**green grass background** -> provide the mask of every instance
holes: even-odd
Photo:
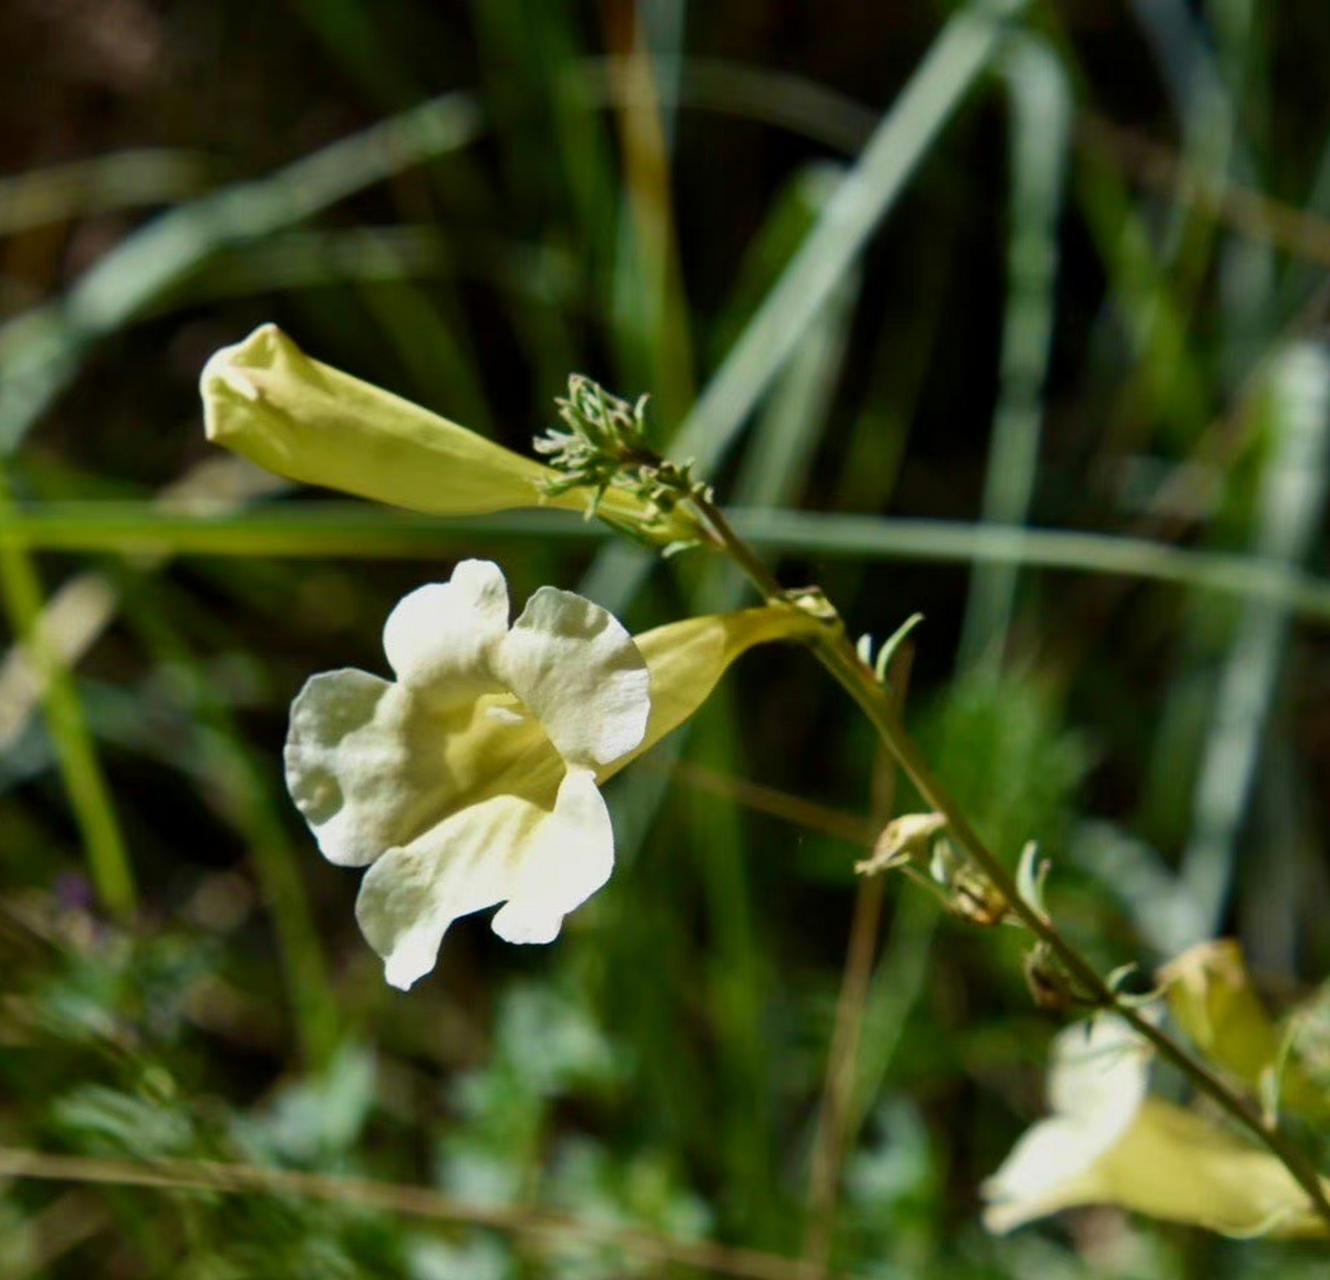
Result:
[[[657,0],[300,0],[264,7],[209,0],[13,2],[0,24],[0,587],[7,629],[0,698],[0,1276],[9,1277],[409,1277],[420,1280],[729,1274],[759,1277],[1314,1277],[1326,1266],[1317,1248],[1233,1242],[1090,1210],[995,1241],[978,1224],[978,1185],[1040,1109],[1044,1048],[1057,1023],[1033,1010],[1020,976],[1020,939],[945,920],[917,889],[855,880],[876,817],[908,807],[850,704],[803,653],[748,655],[697,720],[613,785],[619,870],[551,948],[509,949],[477,917],[451,931],[436,974],[406,996],[386,988],[350,914],[358,877],[324,864],[283,792],[279,760],[287,704],[308,673],[349,664],[382,671],[379,629],[398,596],[468,555],[500,560],[518,601],[543,582],[584,590],[637,628],[749,600],[738,580],[697,552],[662,565],[573,518],[502,517],[450,524],[293,489],[219,457],[203,442],[195,382],[208,353],[275,319],[309,352],[523,450],[574,370],[651,401],[661,448],[696,460],[787,585],[823,585],[855,632],[884,637],[919,610],[908,718],[992,845],[1012,858],[1033,837],[1054,860],[1054,910],[1103,970],[1236,933],[1276,1010],[1313,991],[1330,966],[1326,840],[1330,694],[1324,518],[1330,384],[1325,267],[1330,261],[1330,20],[1315,0],[826,4]],[[232,1181],[189,1174],[194,1160],[226,1161]],[[162,1185],[129,1185],[148,1161]]]

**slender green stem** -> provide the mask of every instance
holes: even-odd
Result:
[[[756,553],[735,531],[721,510],[708,500],[694,494],[690,499],[703,517],[712,535],[714,546],[728,556],[769,602],[784,599],[787,593]]]
[[[886,747],[932,809],[946,818],[949,835],[1005,898],[1011,910],[1060,962],[1070,977],[1097,1008],[1110,1009],[1121,1018],[1279,1160],[1309,1196],[1316,1212],[1330,1225],[1330,1203],[1315,1166],[1273,1121],[1268,1122],[1249,1099],[1108,985],[1086,958],[1064,937],[1050,918],[1022,896],[1014,877],[979,837],[956,802],[949,796],[903,728],[897,708],[868,666],[859,658],[838,621],[810,641],[814,655],[863,710]],[[693,499],[712,531],[714,543],[739,566],[768,600],[787,599],[787,593],[712,503]]]

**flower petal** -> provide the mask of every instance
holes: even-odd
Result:
[[[641,744],[650,711],[650,677],[645,663],[629,633],[608,611],[573,593],[543,586],[533,594],[500,648],[498,666],[504,680],[535,714],[557,751],[574,766],[607,765]]]
[[[984,1220],[991,1230],[1003,1231],[1049,1212],[1060,1205],[1065,1191],[1120,1141],[1133,1123],[1146,1095],[1149,1051],[1135,1031],[1120,1018],[1102,1014],[1089,1025],[1068,1026],[1055,1039],[1048,1086],[1051,1115],[1032,1126],[1019,1140],[999,1169],[984,1184],[981,1191],[989,1204]]]
[[[325,857],[340,865],[365,865],[395,841],[401,826],[398,810],[400,788],[363,787],[364,795],[355,795],[360,777],[380,778],[405,770],[405,745],[397,736],[375,733],[376,718],[383,704],[394,696],[391,683],[359,670],[345,669],[315,676],[306,683],[292,705],[284,757],[286,782],[294,802],[310,826]],[[347,769],[353,759],[357,768]]]
[[[1110,1204],[1165,1220],[1196,1224],[1228,1235],[1324,1236],[1327,1230],[1302,1189],[1277,1159],[1216,1125],[1213,1121],[1161,1099],[1148,1097],[1118,1140],[1095,1160],[1057,1181],[1046,1179],[1035,1197],[992,1203],[983,1214],[986,1227],[1000,1233],[1065,1208],[1088,1204]]]
[[[367,871],[357,903],[357,918],[368,941],[385,960],[385,980],[404,990],[433,968],[444,933],[456,918],[510,899],[494,921],[495,931],[512,942],[548,942],[557,935],[563,916],[603,884],[613,864],[613,841],[607,812],[589,771],[575,770],[564,780],[553,813],[515,795],[498,796],[457,812],[406,847],[390,850]]]
[[[340,865],[367,866],[389,848],[406,845],[466,803],[495,793],[489,787],[495,775],[512,776],[519,760],[531,779],[525,795],[550,805],[559,780],[560,759],[534,723],[504,724],[485,714],[495,700],[487,697],[458,707],[441,708],[407,688],[352,668],[313,676],[293,702],[285,754],[287,788],[329,860]]]
[[[585,510],[585,495],[550,501],[540,491],[541,482],[557,473],[388,392],[308,357],[277,327],[267,323],[242,342],[215,352],[200,375],[207,436],[279,475],[432,514],[461,515],[551,504]]]
[[[612,872],[614,857],[613,832],[607,808],[590,770],[572,769],[561,784],[553,814],[536,829],[517,869],[508,903],[496,915],[491,925],[495,933],[511,943],[548,943],[557,936],[564,916],[602,887]]]
[[[997,1172],[983,1183],[981,1190],[987,1204],[982,1218],[987,1229],[995,1233],[1002,1233],[1052,1212],[1064,1205],[1067,1188],[1077,1185],[1105,1149],[1087,1148],[1085,1129],[1065,1117],[1053,1116],[1038,1122],[1022,1135]]]
[[[1048,1083],[1049,1105],[1055,1113],[1072,1118],[1093,1131],[1111,1131],[1115,1136],[1124,1131],[1145,1097],[1153,1049],[1123,1018],[1110,1014],[1098,1014],[1088,1025],[1081,1023],[1064,1028],[1055,1039]]]
[[[509,890],[512,860],[528,842],[532,832],[548,814],[518,796],[499,796],[458,811],[405,847],[391,849],[370,868],[363,880],[356,906],[357,919],[368,942],[385,960],[385,980],[403,991],[433,968],[444,933],[455,919],[505,900]]]
[[[592,498],[585,488],[547,497],[542,484],[560,478],[560,473],[380,388],[310,358],[274,324],[264,324],[239,343],[220,349],[206,362],[200,381],[207,438],[282,476],[430,514],[449,516],[489,513],[517,508],[552,507],[587,514]],[[633,493],[613,487],[602,495],[597,508],[605,517],[630,526],[660,528],[661,518]],[[695,535],[693,522],[680,519],[663,531],[687,540]]]
[[[1278,1078],[1278,1102],[1280,1109],[1323,1121],[1330,1110],[1330,1097],[1316,1082],[1296,1051],[1285,1054],[1284,1036],[1268,1014],[1247,967],[1240,943],[1234,939],[1213,939],[1191,946],[1158,971],[1157,980],[1165,991],[1173,1018],[1202,1055],[1236,1075],[1258,1093],[1271,1075]]]
[[[1123,1138],[1097,1165],[1080,1187],[1084,1201],[1111,1203],[1161,1219],[1198,1224],[1224,1234],[1242,1236],[1267,1233],[1284,1236],[1325,1236],[1326,1224],[1313,1209],[1308,1196],[1278,1159],[1201,1115],[1158,1098],[1148,1098]]]
[[[508,630],[509,605],[506,584],[500,568],[490,561],[468,560],[458,563],[449,582],[429,584],[412,591],[399,602],[386,621],[383,640],[386,657],[400,681],[428,692],[432,698],[451,704],[472,700],[483,693],[502,691],[503,686],[494,676],[492,658]]]

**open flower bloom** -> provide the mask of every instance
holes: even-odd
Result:
[[[1050,1114],[1024,1134],[999,1170],[982,1186],[983,1195],[989,1203],[984,1220],[991,1231],[1005,1231],[1071,1203],[1064,1197],[1107,1151],[1113,1148],[1132,1124],[1147,1094],[1148,1057],[1138,1037],[1123,1020],[1101,1015],[1088,1026],[1076,1025],[1063,1030],[1054,1041],[1048,1084]]]
[[[584,490],[548,496],[544,484],[561,478],[559,473],[402,398],[309,357],[275,325],[265,323],[239,343],[218,350],[205,364],[200,381],[207,438],[284,477],[434,515],[465,516],[522,508],[553,507],[587,513],[590,497]],[[659,535],[687,539],[694,531],[682,516],[664,518],[631,493],[615,488],[601,496],[599,508],[605,516],[629,528],[651,526]]]
[[[394,682],[351,668],[314,676],[293,703],[286,753],[287,786],[330,862],[368,868],[356,906],[360,927],[384,960],[386,981],[404,990],[433,967],[443,935],[453,919],[503,902],[491,925],[511,942],[550,942],[565,916],[606,882],[613,865],[613,834],[598,784],[696,710],[734,657],[755,643],[805,634],[819,624],[797,608],[772,606],[670,624],[634,640],[610,613],[575,594],[547,587],[538,589],[511,627],[506,583],[496,564],[465,560],[448,582],[423,586],[399,602],[384,627],[384,645]]]
[[[1109,1204],[1162,1219],[1199,1225],[1226,1234],[1320,1235],[1325,1229],[1300,1186],[1277,1159],[1199,1113],[1147,1094],[1149,1048],[1122,1019],[1102,1014],[1089,1028],[1073,1026],[1057,1036],[1049,1078],[1050,1115],[1032,1127],[1020,1140],[996,1174],[984,1184],[985,1225],[1001,1233],[1067,1207],[1090,1204]]]

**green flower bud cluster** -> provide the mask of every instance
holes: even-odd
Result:
[[[678,464],[657,454],[649,445],[644,412],[649,398],[643,394],[634,404],[611,394],[589,377],[571,374],[567,397],[555,400],[564,428],[553,427],[533,441],[535,451],[546,458],[559,477],[543,480],[541,489],[552,498],[582,487],[593,491],[590,514],[608,518],[599,503],[610,489],[631,493],[646,509],[648,517],[627,531],[651,543],[666,543],[667,554],[702,541],[700,528],[697,536],[684,539],[677,537],[679,508],[691,499],[710,502],[713,496],[710,486],[692,476],[692,459]]]

